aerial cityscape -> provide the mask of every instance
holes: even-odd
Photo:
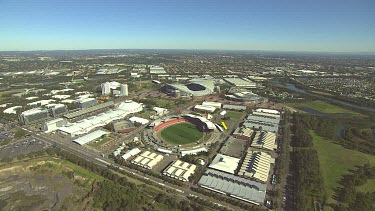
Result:
[[[341,1],[306,3],[272,1],[268,4],[255,1],[191,1],[186,2],[148,1],[70,1],[52,1],[0,2],[0,176],[0,211],[15,210],[191,210],[214,211],[218,210],[365,211],[375,210],[375,58],[374,3],[370,1]],[[345,27],[340,21],[346,21]]]

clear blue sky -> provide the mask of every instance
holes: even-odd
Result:
[[[375,52],[375,0],[229,0],[225,1],[217,0],[102,0],[0,0],[0,51],[9,50],[43,50],[66,49],[204,49],[261,50],[309,51],[336,52]]]

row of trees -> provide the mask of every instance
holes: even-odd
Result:
[[[289,201],[294,210],[314,210],[314,202],[322,200],[324,205],[325,197],[325,193],[323,183],[323,179],[320,170],[320,165],[317,151],[312,148],[313,144],[313,139],[308,129],[315,125],[314,119],[301,114],[294,114],[294,121],[295,123],[293,129],[295,135],[293,139],[292,146],[294,146],[293,151],[291,154],[291,162],[292,160],[290,171],[293,177],[292,184],[293,199]]]

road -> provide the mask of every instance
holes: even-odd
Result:
[[[203,199],[205,199],[217,204],[217,205],[225,207],[229,209],[236,210],[240,210],[241,208],[232,205],[225,202],[221,201],[215,199],[192,191],[187,187],[181,187],[170,184],[163,180],[158,178],[153,177],[149,175],[141,175],[135,170],[120,166],[114,163],[114,161],[107,158],[101,157],[100,152],[87,146],[80,146],[75,143],[66,141],[61,141],[47,137],[42,134],[39,134],[26,128],[20,127],[32,135],[30,136],[37,140],[52,144],[73,154],[80,157],[85,160],[106,168],[109,164],[117,167],[120,169],[141,179],[145,179],[167,188],[174,190],[181,196],[186,197],[193,195]]]

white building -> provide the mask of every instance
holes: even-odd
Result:
[[[146,151],[144,152],[135,158],[132,162],[132,163],[140,166],[144,168],[151,169],[157,164],[161,161],[163,160],[163,156],[159,154],[154,153],[149,151]]]
[[[229,173],[234,174],[237,168],[240,161],[240,159],[224,155],[220,154],[217,154],[215,158],[214,158],[212,162],[209,166],[209,168],[215,169],[221,171]]]
[[[247,178],[253,178],[261,181],[265,183],[267,182],[269,174],[270,168],[270,163],[274,163],[274,159],[268,154],[264,152],[256,151],[251,151],[249,150],[245,158],[238,175]]]
[[[185,182],[189,181],[189,177],[194,174],[196,167],[196,165],[185,162],[178,160],[177,160],[173,162],[163,171],[164,176],[165,175]]]
[[[126,84],[122,84],[120,85],[121,89],[121,96],[128,96],[129,94],[128,89],[128,85]]]
[[[68,123],[65,119],[61,118],[58,118],[47,122],[42,126],[42,130],[46,133],[52,132],[57,130],[58,128],[63,126],[67,124]]]
[[[140,153],[142,151],[138,148],[134,148],[134,149],[129,150],[126,152],[125,153],[125,154],[121,156],[122,159],[126,160],[133,156],[134,156]]]
[[[98,130],[93,132],[92,132],[88,134],[74,140],[72,141],[80,145],[83,145],[88,143],[103,136],[104,135],[108,134],[110,133],[102,130]]]
[[[110,83],[108,82],[101,84],[102,94],[103,95],[109,95],[111,94]]]

